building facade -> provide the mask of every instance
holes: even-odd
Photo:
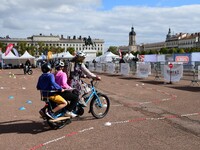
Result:
[[[39,42],[43,42],[44,44],[44,46],[51,47],[60,47],[64,49],[66,52],[67,48],[72,47],[76,50],[75,51],[83,50],[87,54],[88,58],[89,56],[96,57],[96,53],[101,52],[103,52],[104,48],[104,40],[102,39],[92,39],[92,43],[93,41],[94,45],[87,45],[86,47],[84,39],[80,36],[78,38],[75,36],[72,37],[72,39],[69,35],[66,39],[63,35],[59,36],[60,35],[55,36],[51,34],[49,35],[45,35],[39,34],[41,35],[34,35],[30,37],[24,38],[8,38],[10,37],[4,38],[0,38],[0,42],[4,43],[8,45],[10,43],[14,44],[16,46],[21,42],[26,42],[28,47],[31,46],[39,47],[38,46]]]
[[[166,40],[161,42],[150,43],[142,44],[141,46],[141,50],[147,51],[151,50],[155,50],[159,51],[162,48],[169,48],[167,49],[176,48],[200,48],[200,32],[196,33],[179,33],[173,34],[172,35],[171,30],[170,27],[166,36]]]
[[[123,52],[134,52],[138,51],[138,47],[140,46],[136,45],[136,32],[135,32],[133,27],[132,27],[130,32],[129,33],[129,42],[128,46],[119,46],[119,49]]]

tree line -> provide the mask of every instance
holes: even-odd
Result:
[[[141,50],[143,51],[130,52],[134,55],[137,56],[139,53],[139,55],[152,54],[166,54],[181,53],[189,53],[196,52],[200,52],[200,48],[194,47],[192,48],[162,48],[159,50],[151,50],[147,51]],[[118,47],[114,46],[110,46],[108,49],[108,51],[109,51],[117,55],[119,55],[119,52]],[[123,55],[127,52],[122,52],[122,56]]]

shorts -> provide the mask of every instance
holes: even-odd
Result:
[[[50,96],[49,99],[54,102],[58,104],[62,104],[67,102],[66,101],[62,96],[58,95],[53,95],[55,96]]]

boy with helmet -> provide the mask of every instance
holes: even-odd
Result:
[[[41,68],[41,69],[43,73],[39,78],[38,81],[36,88],[39,90],[42,90],[42,93],[43,97],[47,97],[48,96],[50,100],[51,100],[57,103],[58,105],[52,111],[47,111],[46,114],[48,116],[52,119],[56,119],[54,113],[60,110],[66,106],[67,106],[68,103],[67,102],[65,99],[56,93],[52,93],[50,92],[48,93],[44,91],[46,91],[55,90],[59,92],[64,92],[64,89],[55,82],[55,79],[54,74],[51,73],[51,71],[52,69],[50,64],[48,63],[44,63]]]
[[[64,62],[62,61],[58,61],[55,65],[56,72],[55,75],[55,82],[59,85],[64,89],[65,89],[65,92],[64,92],[59,93],[62,97],[70,101],[70,103],[67,107],[68,112],[67,110],[66,115],[67,116],[71,117],[73,118],[77,116],[77,115],[72,112],[72,110],[76,107],[78,100],[78,95],[73,93],[75,89],[71,87],[67,84],[67,79],[68,81],[67,75],[63,70],[65,66]]]
[[[101,78],[96,75],[88,70],[85,65],[84,62],[85,57],[86,59],[86,54],[82,51],[78,51],[76,54],[76,55],[72,60],[71,66],[70,71],[71,69],[70,76],[70,85],[71,87],[76,89],[78,91],[79,99],[80,99],[79,103],[80,103],[84,106],[86,107],[87,105],[82,97],[83,93],[84,95],[82,84],[81,77],[83,77],[87,76],[88,78],[92,78],[97,80],[101,80]]]

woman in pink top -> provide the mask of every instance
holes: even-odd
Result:
[[[76,106],[79,99],[78,95],[74,93],[76,93],[76,92],[74,88],[70,87],[67,83],[67,74],[64,72],[63,71],[65,65],[64,62],[60,61],[56,64],[55,69],[56,69],[55,78],[56,83],[62,87],[64,90],[65,88],[65,92],[59,93],[59,95],[60,95],[65,99],[69,101],[70,101],[70,103],[67,107],[67,110],[66,115],[72,117],[72,118],[78,116],[71,111],[76,107]]]

